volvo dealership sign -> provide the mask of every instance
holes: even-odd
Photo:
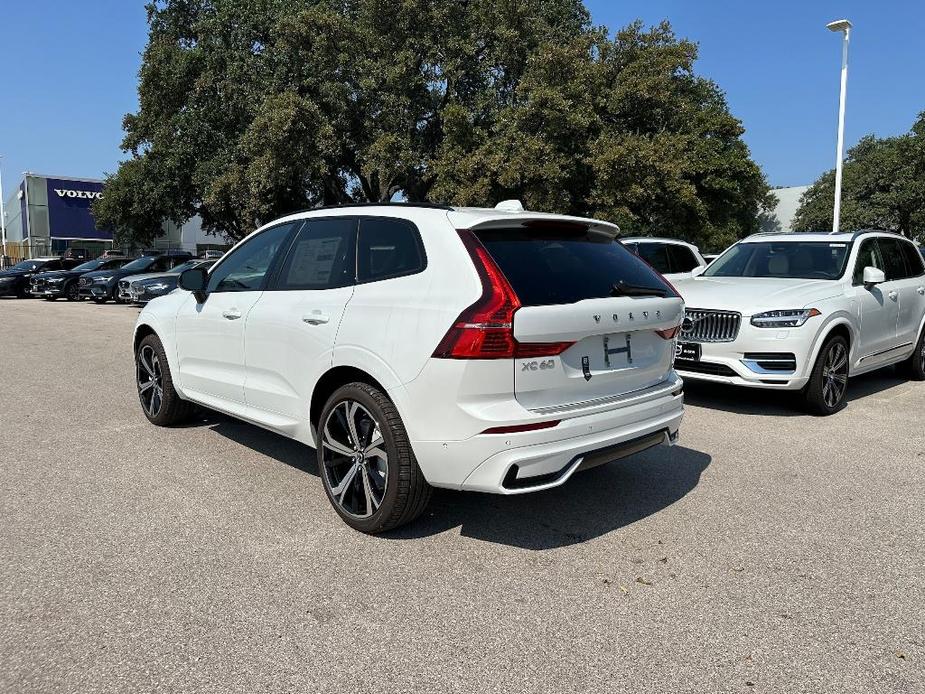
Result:
[[[111,231],[97,228],[91,209],[92,202],[103,197],[102,182],[47,178],[47,182],[49,229],[51,238],[90,239],[111,240],[112,235]]]

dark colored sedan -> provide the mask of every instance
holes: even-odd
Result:
[[[179,275],[184,271],[196,267],[201,267],[206,270],[214,264],[216,260],[193,259],[175,267],[170,272],[153,273],[131,276],[119,280],[118,285],[120,299],[138,304],[144,304],[155,298],[166,294],[177,288]]]
[[[0,273],[0,296],[6,296],[10,295],[25,298],[30,296],[29,290],[32,277],[38,273],[55,270],[68,270],[78,265],[80,260],[64,259],[57,257],[49,257],[24,260]]]
[[[102,257],[82,264],[69,270],[61,270],[40,273],[33,276],[31,282],[31,292],[33,296],[45,298],[47,300],[54,300],[61,297],[65,297],[70,301],[78,301],[78,281],[80,276],[88,272],[118,268],[130,262],[131,258],[119,257]]]
[[[119,268],[93,271],[82,275],[79,280],[79,296],[89,298],[100,304],[112,300],[118,303],[122,301],[118,295],[118,281],[127,276],[145,273],[162,272],[167,271],[192,258],[191,254],[170,254],[168,255],[155,255],[143,256]]]

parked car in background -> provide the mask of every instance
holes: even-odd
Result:
[[[108,249],[102,252],[101,257],[105,258],[112,257],[126,257],[126,254],[119,249]]]
[[[60,270],[35,274],[31,279],[31,295],[49,300],[65,297],[70,301],[75,301],[79,299],[79,289],[78,285],[79,277],[85,273],[100,270],[116,269],[130,262],[133,259],[122,257],[103,257],[80,264],[69,270]]]
[[[216,250],[205,250],[200,256],[201,258],[215,260],[220,259],[224,255],[224,251]]]
[[[690,277],[697,268],[706,267],[707,263],[700,253],[697,247],[692,244],[679,240],[673,239],[642,237],[633,237],[629,238],[620,238],[621,242],[669,280],[673,282],[680,279]]]
[[[707,264],[708,265],[713,262],[716,258],[718,258],[720,254],[703,254],[702,256],[704,260]]]
[[[128,276],[118,281],[119,298],[133,303],[142,304],[176,289],[178,277],[183,271],[196,267],[201,267],[206,270],[214,264],[215,260],[192,259],[174,267],[171,271]]]
[[[45,257],[21,261],[0,273],[0,296],[15,296],[19,298],[27,298],[31,296],[30,291],[31,280],[34,275],[46,271],[68,269],[75,267],[81,261],[56,257]]]
[[[200,267],[183,272],[179,290],[150,303],[140,312],[134,336],[138,396],[147,419],[160,426],[179,422],[196,402],[315,446],[320,478],[334,509],[348,525],[365,532],[379,532],[408,522],[424,511],[432,486],[508,494],[525,493],[563,485],[574,473],[676,439],[683,412],[682,384],[672,368],[674,340],[683,316],[683,301],[665,280],[615,239],[616,226],[597,220],[525,211],[512,200],[492,210],[404,204],[319,209],[292,215],[261,228],[234,247],[207,273]]]
[[[79,278],[79,297],[88,298],[98,303],[104,303],[110,300],[121,302],[118,293],[118,280],[128,276],[143,273],[167,271],[191,258],[190,254],[182,255],[157,255],[143,256],[118,268],[105,269],[86,273]]]
[[[72,248],[67,249],[62,256],[63,258],[68,259],[82,260],[87,261],[90,257],[90,253],[88,249],[82,248]]]
[[[912,243],[900,235],[884,232],[759,234],[740,241],[725,252],[699,276],[677,283],[687,305],[674,368],[686,379],[695,379],[761,388],[801,391],[811,412],[826,415],[836,411],[844,404],[849,377],[901,362],[912,379],[925,380],[925,263]]]

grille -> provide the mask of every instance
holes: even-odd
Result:
[[[118,285],[121,290],[128,290],[130,286],[130,283],[126,280],[119,280]]]
[[[695,342],[733,342],[736,338],[741,324],[741,314],[737,312],[718,311],[699,309],[686,309],[681,331],[681,340]]]
[[[31,279],[32,288],[35,290],[40,290],[44,289],[46,283],[44,279]]]
[[[711,375],[732,377],[737,376],[736,372],[724,364],[711,363],[680,359],[676,359],[674,365],[677,370],[682,371]]]
[[[89,286],[92,282],[92,278],[82,277],[79,280],[79,285],[82,286]]]

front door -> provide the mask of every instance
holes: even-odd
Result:
[[[210,272],[205,302],[199,303],[191,293],[177,313],[176,330],[179,379],[182,388],[193,396],[197,393],[237,403],[245,403],[244,330],[249,314],[262,293],[274,262],[290,238],[295,225],[291,223],[268,228],[251,237],[231,251]]]
[[[274,279],[252,309],[245,327],[246,401],[250,406],[297,420],[308,418],[308,406],[315,383],[331,365],[334,344],[344,311],[354,292],[357,217],[330,217],[310,220],[300,230]]]
[[[860,329],[855,359],[862,368],[886,361],[891,357],[889,353],[897,344],[897,325],[899,314],[898,293],[895,286],[895,281],[891,281],[877,239],[872,238],[864,241],[859,250],[854,269],[853,282],[858,302]],[[863,283],[863,272],[865,267],[872,267],[885,271],[887,282],[867,287]]]

